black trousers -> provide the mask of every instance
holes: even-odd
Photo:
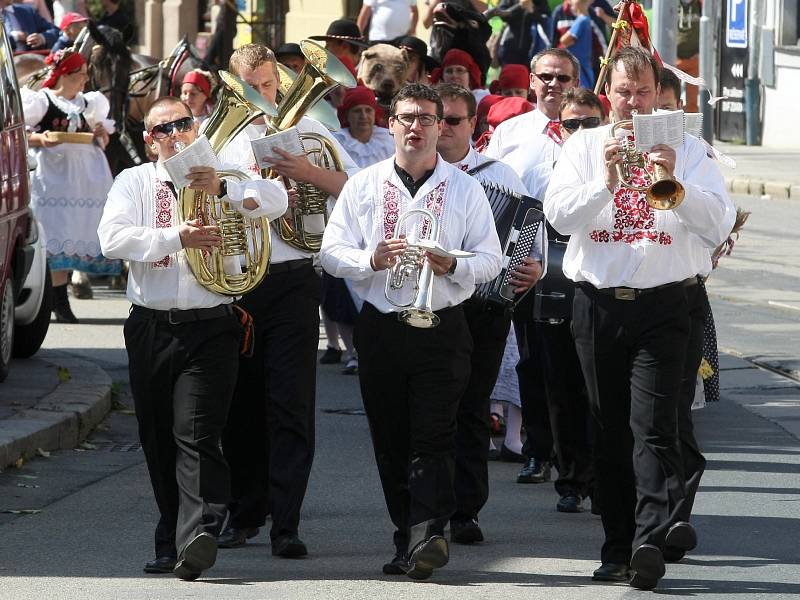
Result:
[[[399,552],[411,548],[433,528],[439,527],[455,512],[454,474],[456,422],[459,401],[469,380],[472,342],[462,308],[458,306],[436,312],[441,320],[437,327],[429,329],[414,328],[399,321],[395,314],[383,314],[366,302],[356,322],[354,341],[359,357],[359,380],[383,491],[390,517],[396,528],[394,543]]]
[[[590,417],[585,385],[571,330],[571,319],[559,324],[536,323],[536,338],[538,342],[547,402],[547,409],[558,475],[554,487],[560,496],[573,495],[586,497],[592,475],[592,456],[590,440]]]
[[[470,300],[462,304],[474,348],[470,358],[471,367],[468,385],[458,404],[456,443],[455,490],[457,507],[452,520],[465,520],[476,518],[488,499],[489,492],[488,471],[488,454],[491,431],[490,416],[490,396],[498,376],[510,327],[511,317],[508,311],[492,307],[484,308]]]
[[[320,280],[310,263],[297,269],[269,275],[260,286],[242,298],[239,304],[254,317],[254,355],[250,358],[242,357],[239,362],[239,376],[228,422],[223,435],[223,451],[231,467],[233,501],[230,506],[230,526],[237,528],[262,527],[268,513],[272,515],[271,538],[298,533],[300,514],[313,461],[315,445],[315,408],[316,362],[319,334]]]
[[[224,521],[230,486],[228,466],[220,450],[220,440],[235,385],[241,327],[234,316],[174,325],[157,320],[135,306],[123,327],[128,356],[130,381],[141,440],[160,517],[155,534],[156,556],[176,556],[191,539],[202,532],[218,535]]]
[[[678,406],[678,433],[685,480],[685,495],[675,494],[677,501],[673,509],[672,522],[689,521],[694,501],[706,464],[706,460],[701,451],[695,436],[691,407],[693,403],[697,376],[703,354],[704,328],[705,318],[711,311],[705,287],[701,284],[686,289],[691,321],[691,331],[686,356],[686,361]]]
[[[646,542],[661,547],[670,523],[670,511],[684,493],[683,466],[677,440],[677,407],[691,325],[685,288],[676,284],[630,301],[618,300],[589,286],[577,288],[573,306],[573,330],[593,413],[598,423],[595,460],[605,538],[601,554],[601,561],[628,564],[633,549]]]

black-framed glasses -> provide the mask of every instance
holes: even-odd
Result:
[[[419,120],[420,125],[424,127],[429,127],[434,125],[439,121],[439,117],[437,115],[424,113],[420,114],[414,113],[401,113],[393,116],[393,118],[403,125],[404,127],[408,128],[412,127],[415,121]]]
[[[534,73],[535,76],[542,81],[549,84],[551,82],[555,79],[560,83],[567,83],[573,80],[572,76],[564,74],[544,73]]]
[[[590,129],[598,127],[601,123],[601,118],[597,117],[585,117],[581,119],[577,118],[562,120],[561,124],[565,129],[571,133],[578,130],[579,128]]]
[[[450,126],[458,126],[462,121],[467,120],[471,118],[471,116],[445,116],[442,120]]]
[[[193,117],[184,117],[179,119],[165,123],[153,126],[149,133],[155,139],[164,139],[172,135],[175,130],[183,134],[192,128],[194,121]]]

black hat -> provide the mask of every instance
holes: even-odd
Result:
[[[276,49],[274,53],[276,57],[279,57],[289,55],[294,55],[304,57],[299,44],[295,43],[284,43]]]
[[[331,40],[344,41],[356,46],[368,47],[369,45],[362,35],[355,21],[347,19],[337,19],[330,24],[324,36],[309,36],[309,39],[320,41]]]
[[[403,36],[395,41],[394,43],[397,47],[414,53],[423,59],[426,70],[430,72],[434,69],[440,66],[437,60],[428,55],[428,49],[427,45],[422,39],[412,36]]]

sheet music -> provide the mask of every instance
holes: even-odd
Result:
[[[200,135],[196,140],[184,149],[174,156],[164,161],[164,166],[171,178],[177,190],[187,186],[191,183],[187,176],[191,168],[197,166],[212,167],[216,170],[221,170],[221,163],[211,147],[210,143],[205,135]]]
[[[278,148],[293,155],[304,155],[305,152],[299,132],[296,127],[291,127],[283,131],[252,140],[251,145],[258,166],[263,169],[271,167],[273,163],[271,158],[277,158],[277,154],[273,153],[273,148]]]
[[[691,135],[698,138],[702,138],[702,113],[685,113],[685,131]]]
[[[684,132],[684,113],[681,109],[677,111],[662,112],[646,115],[633,115],[635,142],[636,148],[644,152],[649,152],[655,145],[664,144],[676,148],[683,144]]]
[[[432,254],[444,258],[470,258],[475,256],[475,253],[456,249],[446,250],[438,241],[430,240],[419,240],[414,243],[423,248]]]

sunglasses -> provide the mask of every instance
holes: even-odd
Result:
[[[414,123],[417,119],[423,127],[429,127],[435,125],[439,120],[438,115],[430,114],[403,113],[394,115],[394,119],[400,123],[405,127],[409,128],[413,126]]]
[[[188,131],[192,128],[194,121],[193,117],[184,117],[173,121],[161,124],[155,125],[149,132],[152,137],[157,140],[165,139],[173,134],[176,130],[181,133],[184,133]]]
[[[565,129],[571,133],[578,130],[579,128],[590,129],[598,127],[602,120],[598,117],[586,117],[582,119],[577,118],[562,120],[561,124]]]
[[[565,74],[541,73],[533,73],[537,78],[546,83],[550,83],[555,79],[561,83],[567,83],[573,80],[573,77]]]
[[[461,121],[467,120],[471,118],[470,116],[445,116],[442,120],[448,125],[454,127],[460,125]]]

